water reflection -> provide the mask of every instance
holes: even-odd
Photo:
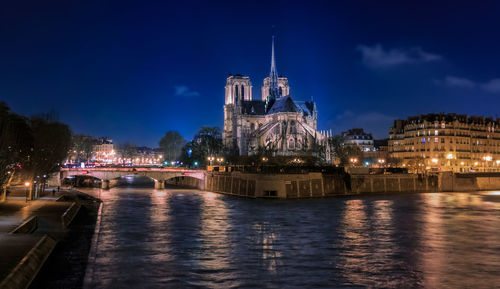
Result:
[[[234,265],[231,261],[231,252],[235,244],[229,240],[231,228],[228,219],[228,204],[220,200],[217,194],[209,192],[203,192],[202,195],[201,213],[200,218],[201,223],[200,230],[200,246],[202,249],[197,257],[199,261],[199,266],[197,269],[197,274],[202,277],[197,285],[211,288],[225,286],[239,286],[239,281],[232,277]]]
[[[500,202],[485,200],[489,193],[424,194],[354,198],[324,199],[282,201],[276,200],[250,200],[206,192],[183,190],[117,189],[101,192],[104,206],[98,246],[92,288],[117,288],[130,287],[153,288],[184,288],[189,287],[222,288],[247,287],[256,288],[365,287],[413,288],[417,287],[438,288],[455,288],[460,287],[491,288],[499,284],[500,260]]]
[[[368,222],[366,214],[366,207],[362,200],[346,200],[344,206],[344,210],[342,222],[339,224],[341,229],[341,244],[339,252],[340,257],[337,266],[341,271],[344,279],[346,279],[348,284],[355,285],[359,285],[363,279],[367,269],[366,266],[367,256],[368,258],[369,239]]]

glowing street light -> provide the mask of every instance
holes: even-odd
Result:
[[[26,188],[26,200],[25,198],[26,203],[28,202],[29,188],[31,184],[30,182],[25,182],[24,184]]]

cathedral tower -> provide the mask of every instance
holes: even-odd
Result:
[[[252,101],[252,85],[249,77],[237,74],[238,75],[231,75],[226,79],[225,94],[224,118],[223,145],[229,149],[236,149],[236,140],[238,136],[238,123],[242,110],[242,105],[243,101]]]
[[[238,75],[230,75],[227,79],[225,89],[225,104],[227,105],[232,104],[236,104],[241,102],[241,100],[252,100],[252,85],[249,77],[237,74]]]

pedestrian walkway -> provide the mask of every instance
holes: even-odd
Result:
[[[41,199],[26,202],[25,198],[20,199],[18,196],[9,196],[6,201],[0,203],[0,282],[6,277],[23,258],[41,239],[45,234],[57,241],[63,237],[66,230],[62,225],[61,221],[61,217],[73,202],[57,202],[56,199],[63,195],[67,195],[71,196],[73,193],[62,191],[52,195],[45,194]],[[10,232],[31,216],[38,216],[38,228],[31,234],[10,234]]]

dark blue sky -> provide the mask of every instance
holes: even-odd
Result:
[[[0,10],[0,100],[8,103],[15,112],[30,115],[55,109],[59,114],[60,120],[69,124],[74,132],[109,137],[119,143],[129,141],[142,145],[155,146],[166,130],[178,130],[189,140],[201,125],[222,126],[225,79],[229,73],[239,73],[251,76],[254,98],[260,98],[260,88],[263,79],[269,73],[271,26],[276,25],[276,47],[278,72],[289,78],[292,98],[305,101],[313,96],[319,111],[319,129],[333,129],[336,133],[352,127],[363,127],[379,138],[386,137],[392,120],[422,113],[447,112],[497,116],[500,105],[500,2],[496,1],[246,1],[99,1],[4,1]]]

